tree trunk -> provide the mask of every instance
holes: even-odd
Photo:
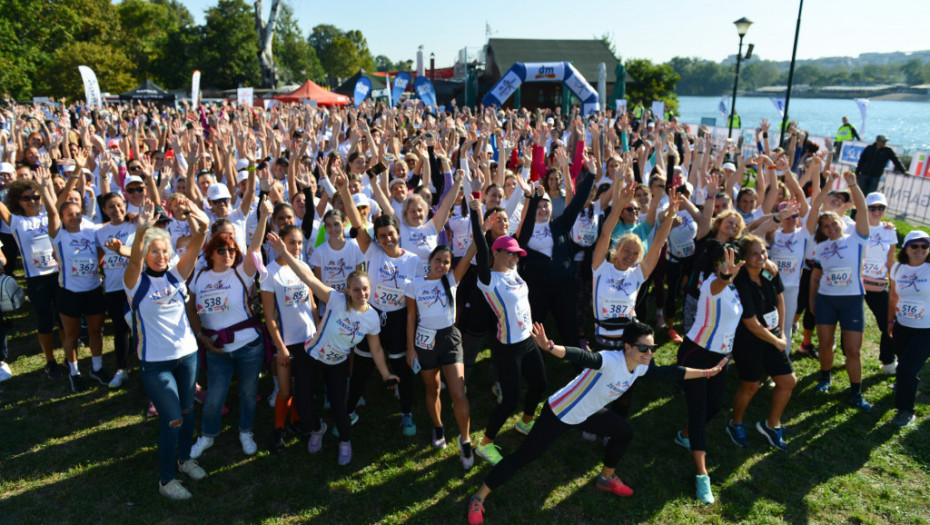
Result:
[[[263,21],[263,0],[256,0],[254,4],[256,30],[258,35],[259,45],[258,57],[260,68],[263,88],[272,89],[276,87],[277,75],[272,49],[274,37],[274,32],[280,6],[280,0],[273,0],[271,8],[271,12],[267,23]]]

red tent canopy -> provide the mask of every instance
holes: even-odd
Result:
[[[328,105],[347,105],[350,99],[344,95],[336,94],[321,87],[308,79],[304,84],[291,93],[275,96],[273,98],[282,102],[300,102],[300,99],[304,99],[315,100],[319,106]]]

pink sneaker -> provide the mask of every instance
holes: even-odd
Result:
[[[146,412],[147,417],[157,417],[158,413],[151,400],[150,402],[149,400],[148,405]]]

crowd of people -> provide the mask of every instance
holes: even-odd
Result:
[[[755,155],[744,156],[731,141],[715,142],[704,129],[649,115],[488,108],[439,110],[408,102],[393,108],[368,101],[355,110],[280,104],[264,110],[225,103],[175,109],[138,104],[89,109],[80,105],[3,107],[0,226],[5,273],[22,267],[49,380],[67,379],[71,391],[83,392],[91,382],[118,389],[132,378],[132,348],[152,415],[159,416],[159,492],[172,499],[191,498],[178,473],[196,482],[208,475],[197,461],[220,437],[226,397],[236,377],[239,440],[245,455],[257,453],[256,433],[269,435],[268,449],[284,450],[288,434],[303,438],[311,455],[320,452],[331,424],[339,466],[352,462],[351,436],[374,370],[398,399],[400,433],[415,436],[416,384],[422,379],[432,447],[447,448],[440,393],[444,387],[452,399],[460,461],[467,471],[477,455],[495,466],[468,504],[468,523],[482,523],[485,498],[575,426],[586,440],[604,442],[604,464],[594,486],[623,498],[634,493],[615,472],[634,432],[627,419],[637,378],[679,381],[688,413],[673,441],[690,452],[695,467],[694,496],[705,504],[715,500],[706,465],[707,423],[724,408],[728,367],[732,361],[739,381],[725,433],[738,446],[747,447],[752,427],[776,450],[788,450],[782,419],[797,381],[791,359],[803,355],[821,362],[816,392],[832,389],[836,327],[849,381],[848,402],[855,410],[872,409],[862,390],[862,344],[867,304],[881,331],[879,374],[896,374],[894,425],[913,423],[918,373],[928,357],[929,234],[915,229],[899,244],[893,224],[882,221],[888,202],[882,193],[862,190],[854,172],[835,173],[830,143],[822,149],[793,127],[785,143],[772,148],[765,120],[759,125]],[[259,377],[264,369],[273,377],[274,429],[254,429]],[[479,353],[491,346],[492,395],[467,389]],[[568,359],[579,375],[559,389],[550,387],[545,369],[556,359]],[[746,407],[765,383],[773,385],[767,418],[745,423]],[[528,436],[516,451],[501,451],[495,438],[519,408],[515,430]],[[678,344],[677,365],[659,366],[653,362],[657,334]],[[478,441],[472,442],[470,403],[493,406]],[[104,313],[113,325],[115,370],[103,366]],[[77,353],[85,333],[92,367],[81,371]],[[194,400],[203,402],[200,436],[195,438]],[[12,375],[3,344],[3,377]]]

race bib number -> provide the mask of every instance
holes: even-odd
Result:
[[[345,360],[348,354],[344,351],[326,342],[319,350],[315,351],[315,357],[322,362],[329,364],[338,364]]]
[[[72,276],[78,277],[89,276],[93,276],[96,272],[97,267],[95,259],[89,258],[72,258],[71,272]]]
[[[903,318],[915,320],[923,320],[925,312],[924,311],[924,303],[921,301],[899,301],[898,306],[898,315]]]
[[[436,330],[418,326],[415,335],[415,346],[430,351],[434,349],[435,345]]]
[[[885,279],[887,272],[887,268],[885,264],[881,262],[867,260],[864,262],[862,272],[864,276],[876,279]]]
[[[763,315],[763,319],[767,328],[770,330],[774,329],[778,326],[779,318],[777,310],[774,310]]]
[[[393,307],[398,308],[404,305],[405,299],[404,290],[400,288],[395,288],[382,284],[378,284],[376,288],[376,300],[382,305],[386,307]]]
[[[735,335],[735,332],[723,334],[723,340],[721,349],[722,353],[728,353],[732,352],[733,347],[733,343]]]
[[[55,267],[57,263],[54,254],[52,246],[49,237],[46,235],[41,235],[34,238],[32,248],[33,258],[33,262],[36,267],[45,269]]]
[[[202,314],[212,314],[223,313],[228,310],[228,290],[211,290],[201,294],[197,297],[198,307],[198,313]]]
[[[603,298],[602,314],[605,318],[629,318],[633,317],[634,309],[634,305],[630,302],[625,301],[619,298]]]
[[[685,243],[681,244],[678,248],[678,255],[675,256],[681,258],[685,257],[689,257],[694,254],[695,248],[695,243],[692,241]]]
[[[284,307],[296,307],[308,301],[309,297],[309,291],[308,287],[302,284],[296,284],[296,285],[285,286]]]
[[[827,286],[834,287],[842,287],[852,285],[852,273],[851,268],[845,267],[843,268],[837,268],[827,271],[825,269],[826,282]]]
[[[587,247],[595,244],[597,236],[597,225],[592,225],[579,228],[574,240],[578,245]]]
[[[127,265],[127,259],[117,254],[111,252],[106,255],[104,262],[104,269],[107,270],[125,269]]]
[[[797,269],[797,261],[794,259],[786,257],[777,257],[772,259],[777,266],[780,273],[786,274],[793,274]]]

